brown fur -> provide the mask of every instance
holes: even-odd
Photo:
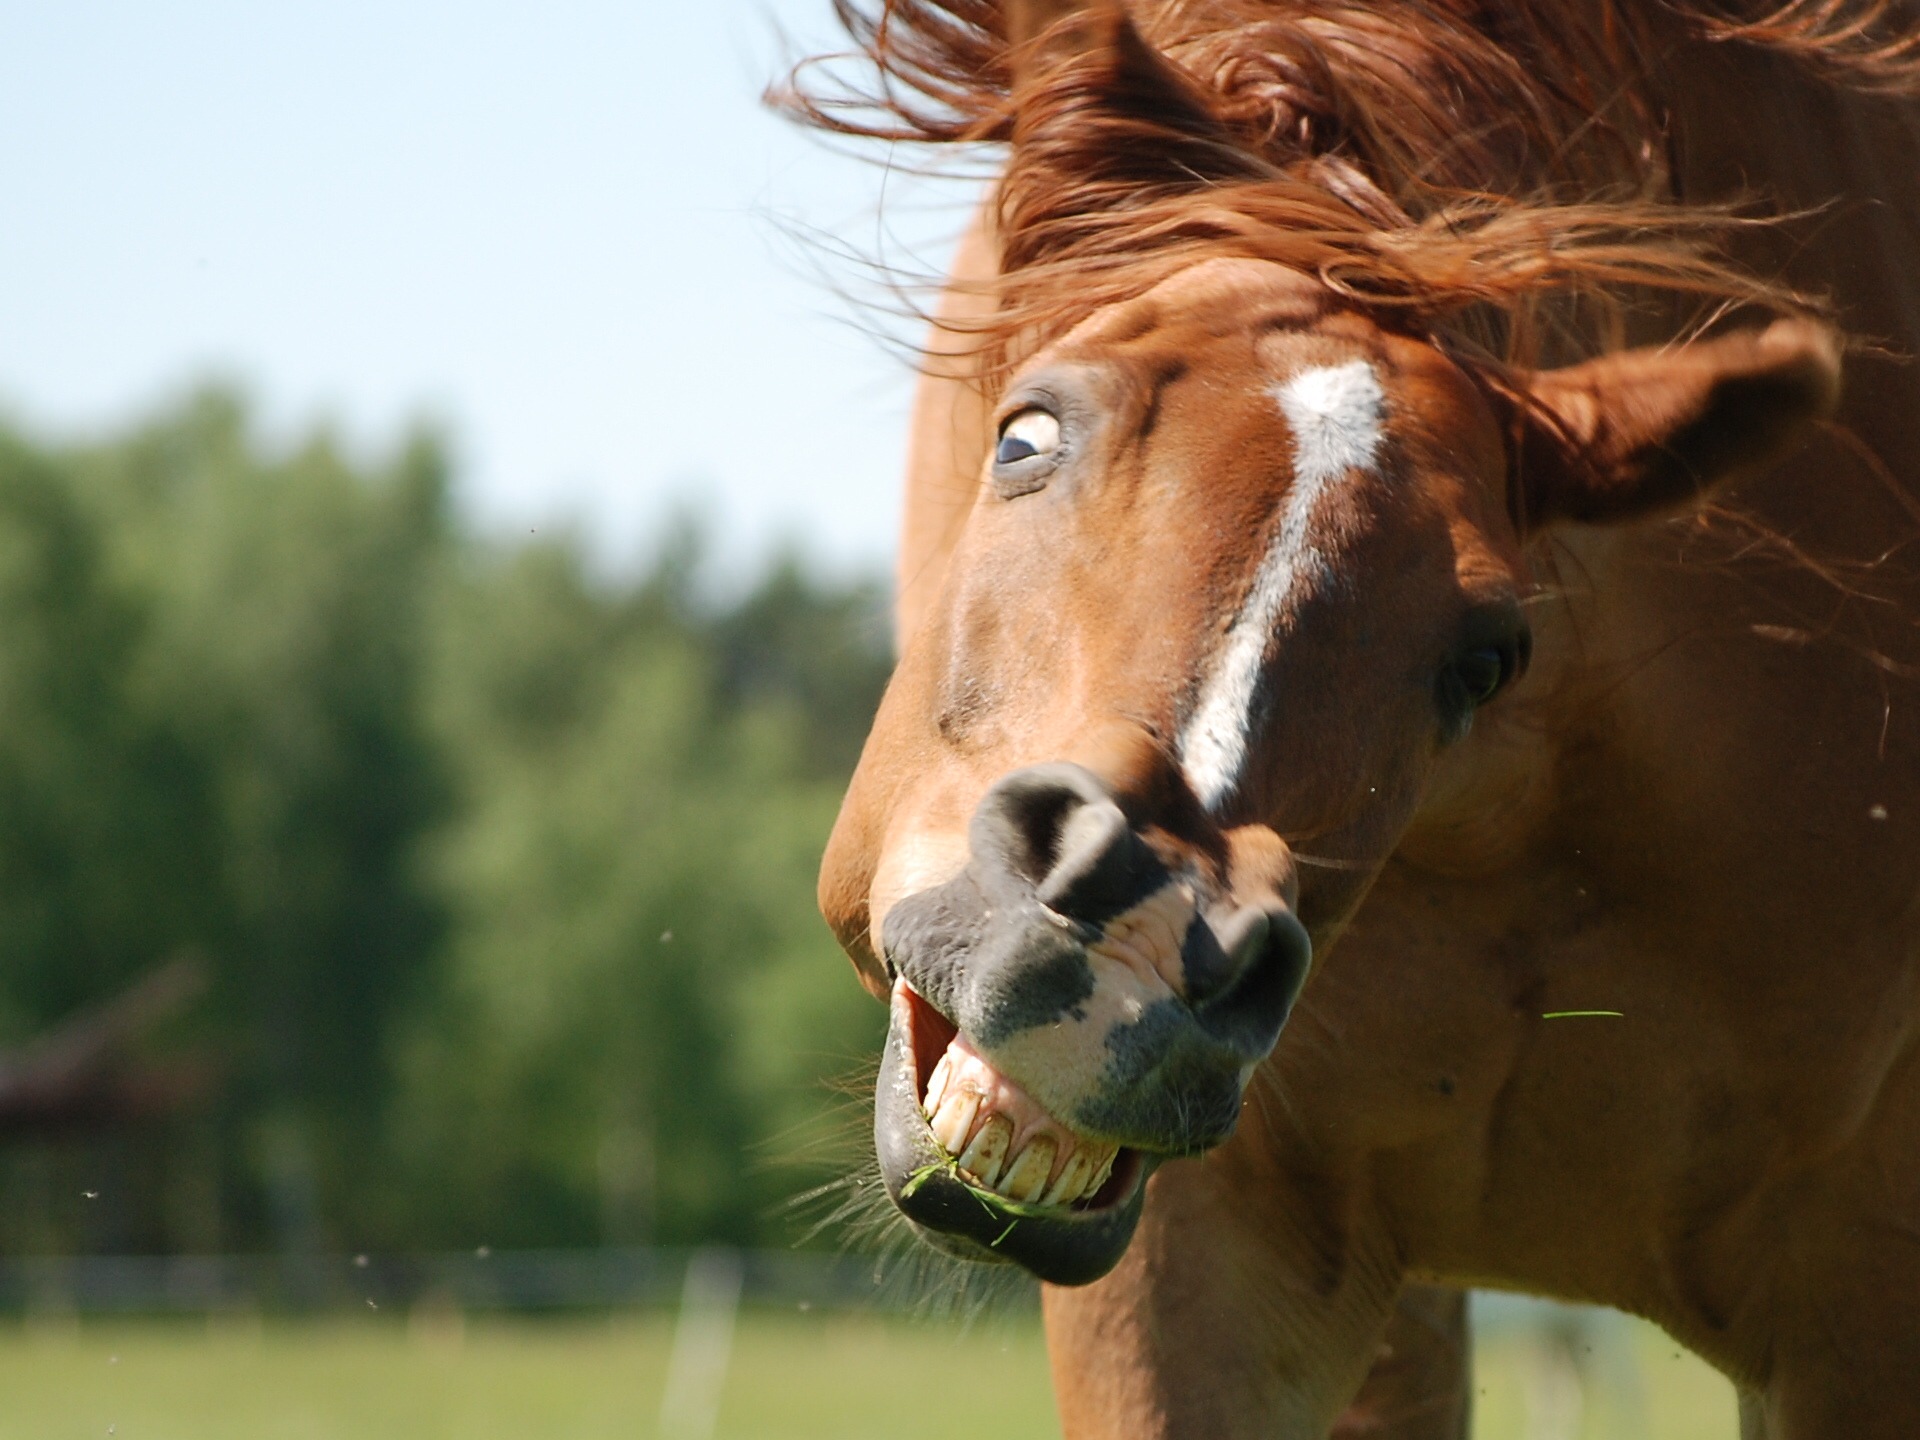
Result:
[[[896,0],[854,35],[899,89],[857,124],[928,140],[1014,140],[1007,177],[949,295],[949,369],[922,389],[902,580],[903,657],[823,870],[822,906],[874,981],[873,911],[951,865],[971,803],[1012,765],[1081,755],[1115,723],[1164,734],[1182,677],[1179,640],[1220,604],[1286,461],[1267,431],[1169,377],[1187,363],[1223,397],[1262,372],[1239,334],[1296,284],[1259,278],[1272,265],[1319,282],[1298,344],[1361,347],[1389,367],[1416,495],[1363,560],[1380,628],[1284,663],[1324,678],[1276,728],[1250,813],[1291,842],[1320,959],[1232,1143],[1158,1174],[1135,1245],[1108,1281],[1047,1297],[1061,1411],[1070,1435],[1320,1435],[1356,1391],[1408,1281],[1502,1286],[1615,1305],[1655,1319],[1737,1381],[1751,1433],[1786,1439],[1920,1434],[1920,835],[1920,571],[1920,386],[1899,362],[1856,355],[1837,426],[1794,446],[1785,423],[1831,401],[1829,342],[1805,325],[1536,373],[1539,361],[1685,327],[1690,302],[1647,309],[1648,291],[1741,303],[1820,295],[1849,327],[1903,353],[1920,347],[1920,125],[1911,106],[1833,88],[1912,89],[1913,28],[1892,5],[1791,4],[1768,15],[1524,0],[1495,6],[1181,0],[1137,6],[1139,39],[1110,12],[1008,34],[998,5]],[[1044,531],[976,487],[994,394],[1035,353],[1096,358],[1156,402],[1105,472],[1121,494],[1210,495],[1213,514],[1098,507]],[[1427,753],[1380,688],[1441,595],[1487,592],[1529,586],[1536,664],[1457,747]],[[1810,219],[1712,232],[1720,206],[1757,189]],[[1459,1412],[1414,1398],[1396,1435],[1457,1434]],[[1450,1396],[1459,1367],[1409,1368]],[[1543,1019],[1599,1007],[1623,1018]]]

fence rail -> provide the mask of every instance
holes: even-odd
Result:
[[[396,1256],[104,1256],[0,1259],[0,1314],[73,1313],[86,1315],[195,1314],[250,1310],[303,1312],[347,1308],[404,1309],[423,1304],[473,1311],[543,1311],[674,1306],[680,1300],[688,1269],[704,1251],[670,1249],[482,1251]],[[900,1293],[870,1257],[783,1251],[736,1251],[743,1298],[750,1303],[827,1309],[912,1308],[923,1300]]]
[[[690,1275],[718,1255],[737,1270],[740,1301],[755,1306],[827,1310],[923,1311],[940,1309],[941,1291],[963,1282],[935,1275],[931,1283],[888,1270],[872,1256],[795,1251],[652,1248],[496,1251],[486,1250],[414,1255],[234,1256],[115,1256],[0,1258],[0,1315],[189,1315],[231,1312],[410,1311],[414,1306],[471,1312],[547,1312],[636,1308],[675,1309],[682,1304]],[[1474,1326],[1481,1335],[1516,1332],[1571,1334],[1583,1344],[1616,1344],[1631,1322],[1615,1312],[1483,1292],[1474,1295]],[[976,1267],[989,1273],[986,1300],[997,1311],[1037,1308],[1037,1288],[1004,1267]]]

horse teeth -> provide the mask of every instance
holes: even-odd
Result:
[[[1052,1168],[1056,1148],[1053,1139],[1042,1136],[1031,1140],[1007,1170],[996,1188],[1009,1198],[1023,1202],[1034,1202],[1043,1193]]]
[[[966,1144],[979,1108],[981,1096],[966,1090],[958,1090],[943,1101],[929,1124],[934,1136],[950,1155],[957,1155]]]
[[[932,1072],[927,1086],[923,1107],[929,1117],[933,1116],[939,1109],[951,1076],[950,1054],[943,1054]]]
[[[1068,1157],[1059,1175],[1043,1198],[1043,1203],[1050,1205],[1068,1204],[1080,1198],[1092,1171],[1092,1162],[1083,1150],[1076,1148]]]
[[[993,1188],[1000,1174],[1012,1136],[1012,1125],[1004,1116],[994,1115],[989,1118],[958,1158],[959,1167],[988,1189]]]
[[[1118,1147],[1107,1147],[1105,1155],[1095,1167],[1094,1172],[1084,1186],[1083,1195],[1088,1198],[1097,1194],[1110,1177],[1118,1152]]]

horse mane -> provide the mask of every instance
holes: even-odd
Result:
[[[1772,221],[1728,207],[1680,203],[1669,181],[1672,120],[1656,77],[1678,43],[1763,49],[1854,90],[1920,94],[1920,32],[1903,23],[1898,0],[1796,0],[1750,15],[1737,0],[1106,0],[1075,12],[1039,36],[1016,36],[1000,0],[834,0],[853,55],[803,62],[774,102],[804,122],[841,134],[938,147],[1008,146],[991,213],[1002,253],[989,319],[971,322],[989,375],[1099,309],[1207,256],[1268,259],[1314,275],[1353,303],[1516,362],[1618,342],[1629,310],[1661,295],[1711,315],[1745,305],[1818,310],[1822,300],[1736,265],[1722,248],[1730,231]]]

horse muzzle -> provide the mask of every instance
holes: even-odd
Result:
[[[969,827],[969,861],[958,877],[900,900],[884,918],[881,941],[896,984],[876,1103],[876,1140],[886,1186],[897,1205],[936,1245],[975,1258],[1008,1260],[1053,1283],[1084,1284],[1106,1273],[1123,1253],[1139,1216],[1147,1176],[1163,1158],[1201,1152],[1231,1135],[1251,1071],[1270,1051],[1306,976],[1312,947],[1282,892],[1291,861],[1277,840],[1226,847],[1228,864],[1209,863],[1159,830],[1148,839],[1095,774],[1076,765],[1054,763],[1006,775],[984,797]]]

